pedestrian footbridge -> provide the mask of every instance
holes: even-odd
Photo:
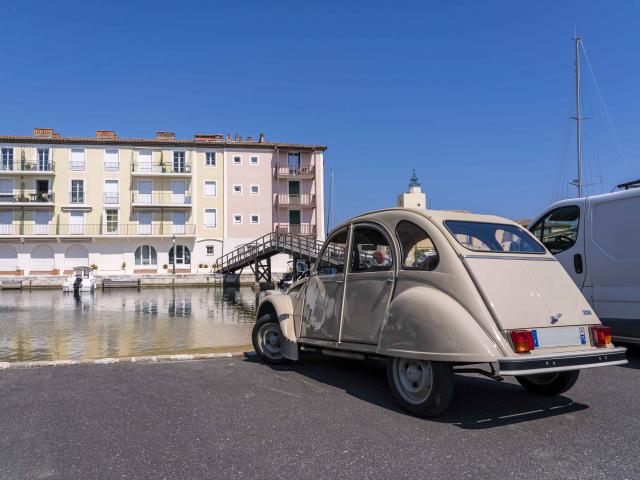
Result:
[[[317,260],[324,242],[311,237],[297,234],[272,232],[257,239],[241,246],[220,258],[218,273],[225,274],[241,273],[244,268],[249,267],[255,275],[256,282],[272,282],[271,269],[271,257],[277,254],[282,253],[291,255],[294,260],[293,265],[297,265],[297,260],[307,260],[309,265]]]

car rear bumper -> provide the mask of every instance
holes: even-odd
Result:
[[[626,364],[626,348],[622,347],[618,347],[584,352],[572,352],[565,354],[559,354],[547,356],[508,357],[498,360],[498,370],[497,374],[502,376],[515,375],[528,375],[573,370],[606,366]]]

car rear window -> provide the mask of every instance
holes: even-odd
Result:
[[[486,252],[539,254],[545,253],[545,249],[525,230],[514,225],[466,221],[448,220],[443,223],[449,231],[463,247],[473,251]]]

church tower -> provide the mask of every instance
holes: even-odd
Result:
[[[421,186],[414,170],[410,179],[408,192],[400,194],[397,198],[397,206],[404,208],[420,208],[425,209],[427,208],[426,199],[426,195],[422,190]]]

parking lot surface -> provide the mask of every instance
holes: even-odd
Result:
[[[640,479],[640,354],[632,352],[630,365],[583,371],[576,387],[563,396],[548,398],[527,394],[514,381],[498,382],[472,375],[457,375],[455,400],[450,409],[438,419],[422,420],[399,410],[388,390],[383,365],[310,356],[298,364],[275,368],[242,358],[165,364],[87,365],[0,370],[0,479],[119,479],[412,478],[475,479],[494,478],[581,479]]]

